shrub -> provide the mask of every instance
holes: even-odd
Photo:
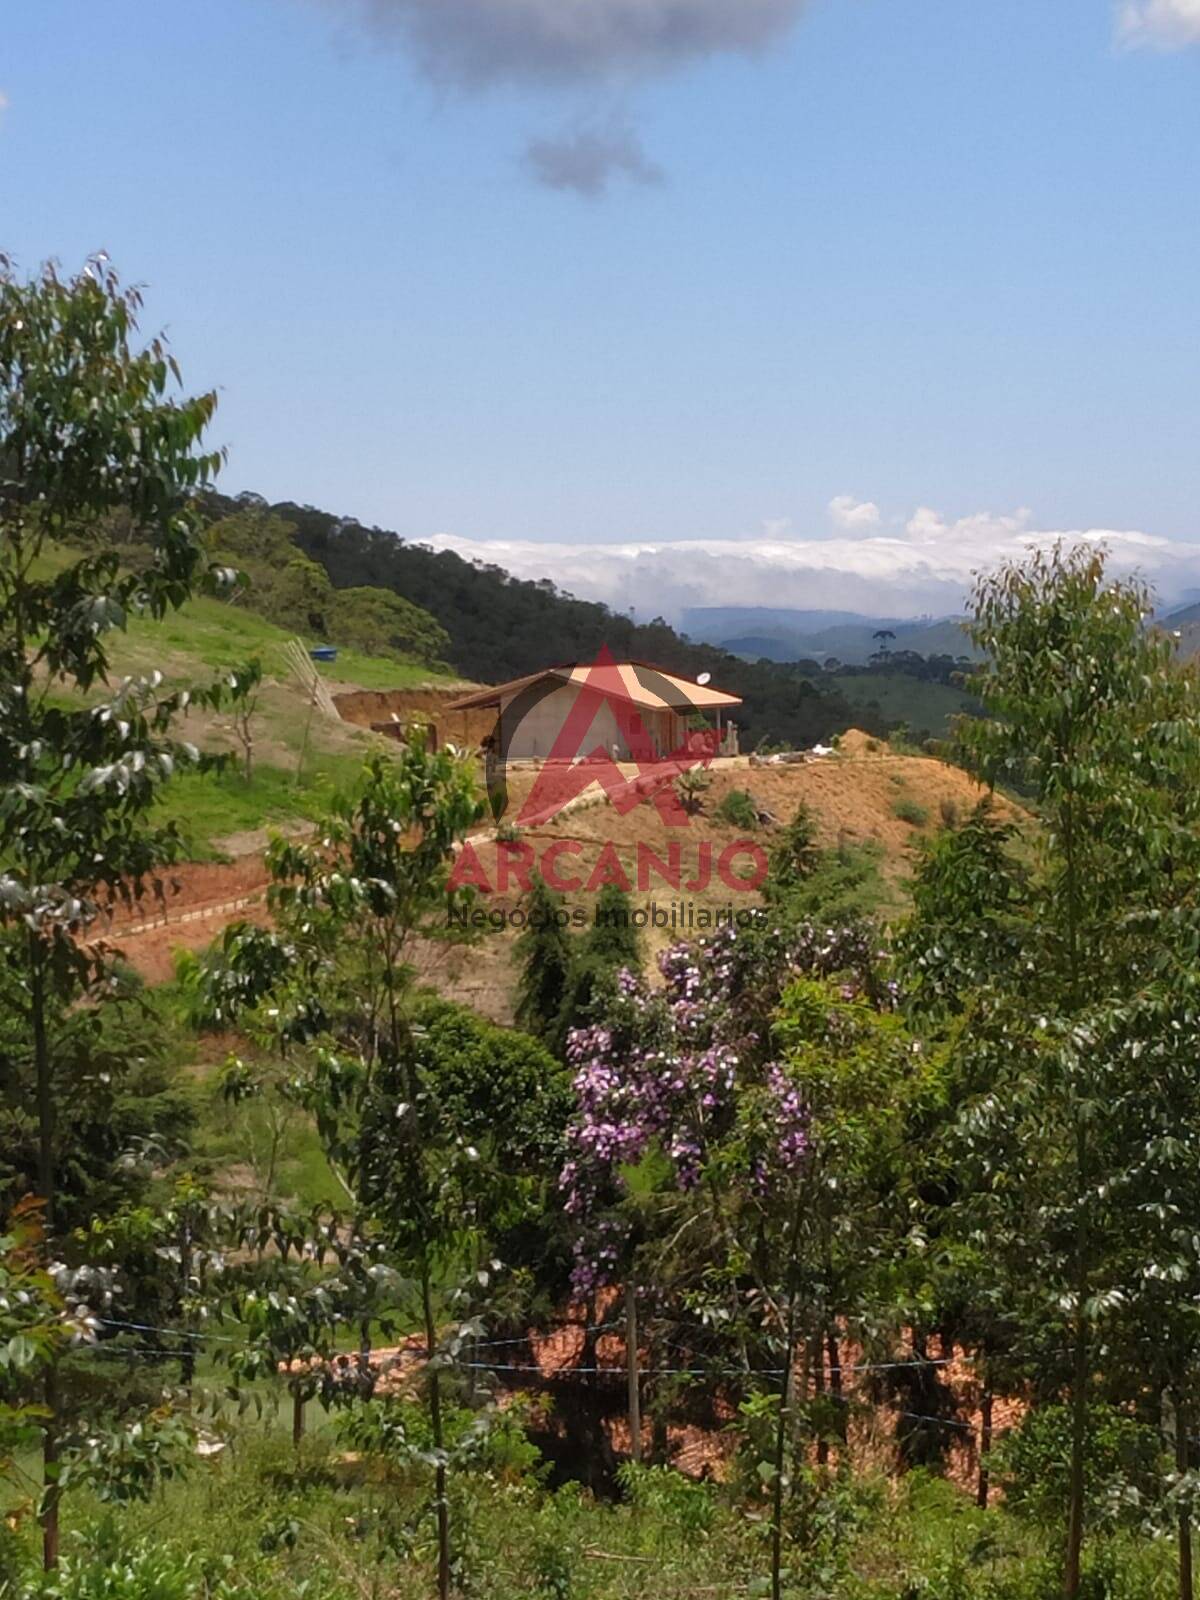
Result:
[[[664,1532],[674,1527],[691,1539],[701,1537],[711,1529],[715,1507],[713,1493],[709,1485],[696,1482],[668,1466],[647,1466],[629,1461],[618,1467],[617,1476],[627,1501],[637,1510],[653,1515],[656,1521],[666,1525]]]
[[[731,826],[744,831],[752,831],[758,826],[758,813],[756,805],[752,797],[747,791],[735,789],[731,791],[723,798],[718,807],[717,814],[721,821]]]
[[[1088,1450],[1084,1466],[1088,1522],[1107,1526],[1140,1524],[1162,1494],[1159,1439],[1155,1430],[1106,1405],[1089,1407]],[[1067,1510],[1071,1437],[1070,1414],[1066,1406],[1050,1405],[1032,1410],[997,1447],[997,1474],[1010,1508],[1042,1524],[1060,1523]]]
[[[201,1600],[209,1591],[199,1559],[192,1554],[178,1551],[156,1540],[140,1542],[108,1558],[91,1554],[64,1558],[52,1582],[44,1591],[45,1600]]]
[[[939,803],[939,812],[943,826],[949,829],[957,828],[960,818],[958,803],[953,797],[943,796]]]
[[[771,852],[766,892],[767,899],[773,903],[779,901],[815,872],[821,858],[816,845],[816,825],[808,808],[801,802],[793,819],[786,825],[779,842]]]
[[[703,810],[704,796],[712,782],[711,775],[702,768],[690,768],[679,775],[674,784],[674,792],[687,815],[698,815]]]
[[[914,827],[923,827],[929,822],[929,813],[927,808],[911,798],[901,798],[896,801],[893,808],[894,816]]]

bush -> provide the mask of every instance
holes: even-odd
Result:
[[[715,1508],[713,1492],[709,1485],[696,1482],[668,1466],[647,1466],[628,1461],[618,1467],[617,1476],[624,1494],[630,1505],[665,1525],[664,1532],[675,1528],[690,1539],[702,1538],[712,1527]]]
[[[689,815],[699,814],[703,810],[705,793],[711,787],[712,779],[710,774],[702,768],[690,768],[679,775],[674,782],[674,792],[685,812]]]
[[[1088,1450],[1085,1465],[1085,1488],[1088,1524],[1113,1526],[1140,1524],[1159,1501],[1164,1491],[1157,1431],[1106,1405],[1089,1407]],[[1042,1524],[1056,1524],[1065,1518],[1068,1502],[1071,1427],[1068,1407],[1055,1405],[1036,1408],[996,1447],[997,1477],[1004,1489],[1007,1504],[1016,1512]]]
[[[758,811],[752,796],[747,791],[734,789],[723,798],[716,813],[721,821],[742,831],[753,831],[758,825]]]
[[[896,801],[893,807],[893,813],[899,819],[915,827],[923,827],[929,822],[929,813],[927,808],[911,798],[901,798]]]
[[[64,1558],[52,1582],[43,1592],[45,1600],[205,1600],[210,1591],[200,1562],[193,1554],[178,1551],[158,1540],[146,1540],[108,1556],[93,1554]]]
[[[806,805],[801,801],[794,817],[785,827],[779,842],[771,852],[765,896],[772,904],[780,901],[815,872],[822,857],[816,845],[816,824]]]

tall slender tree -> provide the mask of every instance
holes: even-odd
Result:
[[[171,723],[188,696],[164,692],[159,676],[111,683],[107,637],[135,614],[161,615],[185,601],[203,572],[193,497],[217,471],[221,458],[201,445],[216,404],[213,394],[178,400],[170,393],[179,373],[162,338],[138,345],[139,294],[122,288],[105,258],[94,259],[76,278],[64,279],[50,266],[26,282],[0,257],[0,863],[0,923],[19,931],[12,949],[33,1055],[38,1142],[37,1187],[49,1246],[57,1236],[56,1177],[60,1154],[56,1107],[70,1090],[52,1041],[51,1016],[84,999],[103,1001],[108,959],[87,938],[108,899],[132,896],[179,847],[174,830],[155,825],[150,813],[160,788],[192,751],[171,738]],[[54,1363],[46,1372],[44,1559],[48,1569],[58,1563],[58,1397]],[[61,541],[82,540],[115,511],[124,510],[149,547],[149,558],[136,573],[122,572],[115,550],[100,540],[73,551]],[[99,687],[100,697],[85,704],[77,693]]]
[[[562,896],[550,889],[539,875],[535,877],[524,907],[526,922],[516,944],[516,955],[521,964],[516,1015],[518,1025],[536,1037],[553,1044],[558,1044],[559,1023],[573,965],[573,953]]]
[[[958,870],[927,878],[917,906],[929,932],[941,922],[956,929],[953,942],[926,938],[918,975],[925,999],[944,1009],[957,1081],[963,1213],[968,1238],[985,1250],[1018,1327],[1027,1364],[1071,1402],[1070,1489],[1062,1588],[1072,1600],[1081,1584],[1089,1414],[1097,1366],[1113,1361],[1127,1306],[1140,1304],[1156,1267],[1150,1230],[1131,1245],[1131,1187],[1152,1171],[1150,1132],[1166,1133],[1174,1106],[1188,1115],[1180,1075],[1146,1078],[1135,1065],[1151,1045],[1167,1049],[1172,1005],[1162,994],[1164,984],[1182,1001],[1181,981],[1196,952],[1195,882],[1200,860],[1200,702],[1193,674],[1174,665],[1169,644],[1146,627],[1150,599],[1139,584],[1111,581],[1101,552],[1085,548],[1042,553],[980,581],[971,634],[986,658],[972,685],[992,715],[962,731],[961,752],[983,781],[1017,780],[1033,799],[1041,823],[1028,838],[1029,873],[1002,864],[979,889],[973,922],[953,911],[967,878]],[[982,835],[945,846],[936,866],[958,849],[967,867],[1008,851],[1002,840]],[[1153,1027],[1147,1021],[1146,994],[1164,999]],[[1122,1114],[1130,1095],[1144,1102],[1141,1116]],[[1134,1047],[1134,1027],[1151,1034]],[[969,998],[946,1004],[955,987]]]

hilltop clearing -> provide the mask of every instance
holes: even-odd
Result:
[[[576,928],[590,921],[601,881],[628,886],[633,913],[644,924],[644,950],[649,958],[679,937],[703,935],[726,917],[762,904],[761,892],[737,882],[760,871],[784,829],[804,806],[812,817],[816,846],[830,854],[828,891],[840,904],[889,920],[904,911],[916,845],[923,837],[966,816],[985,793],[965,772],[930,756],[898,754],[859,729],[849,731],[836,754],[801,764],[755,765],[746,757],[716,763],[701,811],[682,828],[668,828],[651,802],[622,815],[599,790],[582,796],[571,809],[549,823],[523,831],[511,826],[537,776],[533,767],[510,774],[508,826],[478,834],[471,842],[482,892],[477,906],[478,942],[472,945],[438,945],[426,949],[421,972],[441,991],[499,1021],[512,1021],[514,914],[520,908],[523,883],[534,868],[577,886],[564,892]],[[729,818],[733,795],[747,795],[763,820],[750,829]],[[1007,818],[1019,814],[1007,800],[996,797],[997,812]]]

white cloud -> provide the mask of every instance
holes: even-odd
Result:
[[[828,508],[831,519],[835,526],[847,532],[864,531],[878,527],[881,520],[880,508],[872,501],[861,502],[849,495],[840,495],[830,501]]]
[[[522,578],[551,578],[562,589],[647,619],[659,613],[673,620],[689,606],[733,605],[852,610],[891,616],[952,613],[961,609],[977,573],[1056,541],[1105,543],[1118,573],[1140,572],[1167,605],[1191,597],[1200,586],[1200,544],[1175,542],[1137,530],[1038,530],[1028,509],[997,516],[986,511],[951,520],[929,507],[919,507],[897,533],[846,533],[816,539],[799,536],[789,524],[767,523],[760,537],[614,544],[467,539],[447,534],[428,542],[470,558],[494,563]]]
[[[1118,11],[1118,34],[1126,43],[1154,45],[1164,48],[1182,48],[1200,41],[1200,0],[1124,0]]]
[[[920,506],[904,526],[907,537],[915,543],[935,544],[945,542],[978,544],[982,541],[1009,542],[1022,536],[1030,526],[1033,514],[1028,508],[1022,508],[1012,514],[996,516],[989,512],[979,512],[949,523],[939,511],[927,506]]]
[[[766,543],[774,543],[790,539],[795,536],[794,524],[791,518],[785,517],[763,519],[762,525],[762,540]]]

